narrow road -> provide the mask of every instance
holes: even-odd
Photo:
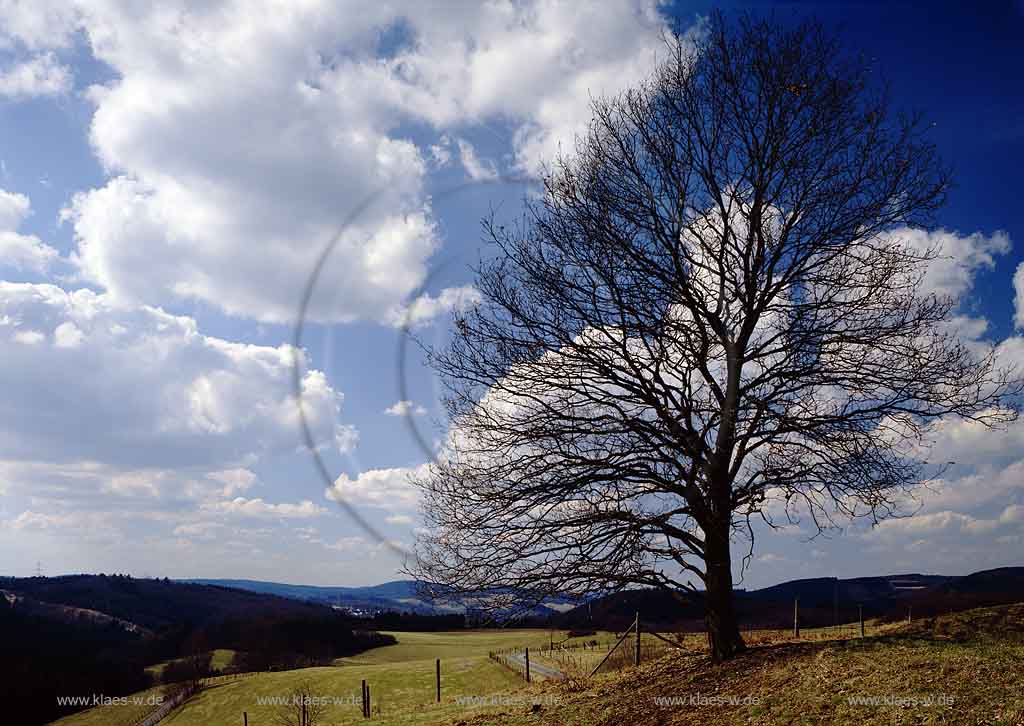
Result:
[[[534,675],[539,675],[549,679],[560,680],[564,679],[565,675],[560,671],[555,668],[531,661],[530,666],[531,677]],[[509,661],[518,665],[525,671],[526,665],[524,654],[514,653],[507,656]]]

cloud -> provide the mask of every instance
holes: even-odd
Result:
[[[343,552],[364,551],[370,549],[371,545],[362,537],[355,536],[351,537],[345,537],[339,538],[332,542],[328,543],[323,543],[327,549]]]
[[[44,341],[45,341],[46,337],[43,333],[33,330],[19,330],[14,332],[11,337],[12,341],[24,345],[35,345]]]
[[[265,502],[262,498],[247,499],[242,496],[231,500],[213,503],[205,508],[209,511],[224,514],[258,518],[270,517],[299,518],[317,517],[327,512],[327,509],[308,500],[295,504],[291,503],[283,503],[273,504]]]
[[[159,497],[161,493],[160,483],[170,478],[170,472],[162,471],[130,471],[132,472],[116,473],[102,484],[102,491],[125,496]]]
[[[396,403],[384,411],[385,415],[398,416],[420,416],[424,415],[428,412],[423,406],[408,400],[403,400]]]
[[[67,321],[57,326],[54,331],[54,343],[57,348],[75,348],[80,345],[84,337],[82,332],[73,322]]]
[[[23,537],[38,533],[44,534],[48,537],[69,539],[79,546],[123,547],[126,541],[125,533],[118,525],[119,518],[115,513],[90,511],[82,512],[43,512],[30,509],[22,512],[14,519],[4,522],[5,527]]]
[[[10,524],[15,529],[50,529],[65,528],[74,524],[76,520],[73,515],[62,515],[41,513],[30,511],[24,511]]]
[[[17,99],[44,96],[55,96],[67,93],[72,89],[72,79],[70,69],[58,62],[53,53],[45,53],[16,63],[9,67],[0,69],[0,96]]]
[[[409,19],[417,41],[403,48],[387,67],[388,79],[401,108],[444,129],[461,124],[503,119],[513,123],[516,166],[528,173],[536,172],[539,161],[551,161],[560,146],[570,150],[575,136],[585,131],[590,118],[590,103],[593,97],[615,93],[650,75],[657,52],[663,48],[661,34],[666,22],[654,0],[634,2],[566,3],[544,0],[520,3],[484,3],[459,8],[458,23],[442,9],[425,5]]]
[[[179,525],[173,529],[172,534],[176,536],[202,540],[209,540],[214,539],[218,531],[223,530],[225,525],[220,522],[204,521]]]
[[[8,483],[8,493],[25,496],[37,506],[47,505],[55,512],[66,510],[77,511],[107,511],[116,500],[118,512],[151,507],[154,499],[162,498],[166,504],[185,497],[205,496],[209,489],[198,490],[192,486],[187,474],[178,474],[173,470],[141,466],[134,468],[120,467],[93,460],[59,462],[0,459],[0,476]]]
[[[58,256],[57,250],[45,244],[37,236],[20,234],[16,231],[31,212],[30,200],[26,195],[0,190],[0,266],[9,266],[19,269],[40,272],[46,271]]]
[[[1019,453],[1024,445],[1024,422],[1019,420],[1009,423],[1006,427],[993,429],[975,421],[948,417],[930,426],[929,432],[931,457],[936,460],[954,462],[968,471],[981,467],[1000,469],[1009,466],[1019,459]]]
[[[494,163],[486,159],[480,159],[476,154],[474,147],[469,142],[458,138],[457,143],[461,163],[471,179],[475,181],[484,181],[493,180],[498,178],[498,173]]]
[[[74,227],[80,274],[123,303],[165,305],[201,300],[231,315],[265,322],[290,323],[319,256],[357,207],[358,219],[346,227],[320,275],[319,293],[310,301],[309,319],[326,322],[372,320],[393,324],[407,297],[423,285],[431,257],[441,245],[425,185],[430,166],[446,164],[451,154],[440,140],[452,130],[487,126],[511,142],[515,165],[532,169],[586,128],[592,96],[613,93],[647,75],[665,23],[654,0],[582,4],[542,1],[461,5],[310,2],[281,8],[271,3],[242,7],[220,1],[203,8],[132,7],[95,0],[78,0],[66,12],[22,2],[12,6],[7,41],[36,49],[63,48],[80,32],[96,60],[110,69],[113,78],[87,90],[95,109],[90,126],[90,142],[110,177],[102,186],[77,193],[63,215]],[[464,141],[458,144],[461,161],[473,178],[492,178],[495,170]],[[37,76],[55,90],[66,82],[53,62]],[[400,27],[402,40],[382,44],[381,37]],[[441,309],[425,303],[419,313]]]
[[[292,393],[292,347],[271,347],[236,343],[201,334],[194,319],[149,308],[126,310],[114,304],[109,296],[84,289],[69,292],[52,285],[0,282],[0,346],[10,340],[0,361],[0,379],[9,383],[5,388],[5,417],[18,425],[5,426],[0,435],[0,460],[44,461],[53,464],[95,460],[122,470],[200,468],[213,473],[236,468],[267,454],[294,452],[300,445],[297,404]],[[329,385],[321,371],[309,370],[302,376],[303,402],[310,425],[320,444],[349,450],[355,442],[355,429],[339,421],[344,396]]]
[[[113,70],[115,79],[89,91],[96,108],[91,125],[91,143],[104,166],[115,174],[104,186],[78,194],[64,216],[74,224],[82,273],[122,299],[161,304],[184,299],[203,300],[233,315],[269,322],[293,322],[299,297],[323,249],[339,234],[349,213],[373,193],[372,203],[346,228],[322,274],[323,288],[344,294],[318,296],[311,302],[310,319],[336,321],[376,318],[418,287],[437,242],[422,186],[426,167],[419,148],[397,129],[403,119],[378,100],[374,47],[380,31],[398,19],[395,8],[315,1],[282,9],[270,4],[242,8],[223,3],[202,11],[171,11],[153,6],[134,9],[82,2],[82,27],[97,58]]]
[[[328,499],[341,500],[357,505],[411,510],[417,507],[419,500],[419,490],[409,482],[409,478],[418,472],[420,468],[387,468],[364,471],[352,480],[346,473],[339,476],[332,487],[325,491]]]
[[[1017,268],[1013,278],[1013,284],[1015,292],[1014,300],[1015,308],[1015,315],[1014,320],[1015,326],[1019,329],[1024,328],[1024,263],[1021,263]]]
[[[984,269],[993,269],[998,256],[1007,254],[1011,248],[1010,238],[1004,231],[997,231],[990,235],[977,232],[967,235],[943,229],[929,231],[917,229],[901,228],[889,233],[892,237],[907,243],[917,250],[935,249],[939,257],[932,261],[923,280],[923,286],[926,291],[959,299],[971,291],[977,273]]]
[[[442,136],[441,143],[430,146],[430,155],[433,162],[437,168],[447,166],[451,161],[452,155],[449,147],[450,141],[447,136]]]
[[[310,320],[347,322],[359,319],[379,319],[383,311],[393,309],[422,283],[428,259],[438,244],[426,209],[380,199],[381,206],[409,209],[407,214],[367,220],[343,230],[335,211],[344,206],[344,198],[322,201],[323,209],[304,214],[300,208],[313,200],[285,199],[286,193],[259,201],[260,193],[236,203],[168,184],[150,188],[133,179],[118,176],[101,189],[78,194],[63,215],[73,221],[78,242],[77,261],[85,278],[103,287],[125,304],[172,302],[189,299],[204,300],[230,314],[267,322],[293,323],[298,313],[298,301],[313,272],[319,255],[337,234],[341,236],[321,276],[325,293],[314,296],[308,315]],[[244,187],[254,184],[247,173],[229,193],[244,197]],[[395,171],[407,179],[421,176],[417,168]],[[350,169],[347,173],[364,179],[373,175],[367,170]],[[209,244],[211,234],[218,234],[218,245]],[[404,183],[396,179],[383,183],[399,187]],[[300,185],[291,194],[304,194]],[[239,207],[255,205],[251,212]]]
[[[470,284],[461,287],[445,288],[437,297],[426,293],[421,295],[408,305],[397,308],[389,314],[388,323],[394,327],[406,327],[413,328],[427,323],[446,313],[453,311],[463,312],[480,303],[482,299],[478,290]]]
[[[68,45],[79,24],[79,11],[75,3],[69,2],[50,3],[33,0],[0,0],[0,15],[3,19],[0,29],[0,47],[12,47],[19,46],[31,49],[43,49],[62,48]]]
[[[207,475],[208,478],[224,485],[220,493],[224,496],[230,496],[238,492],[247,490],[252,487],[256,480],[256,476],[254,472],[244,468],[234,468],[221,471],[212,472]]]
[[[998,520],[979,519],[966,514],[946,510],[932,513],[903,518],[894,518],[885,520],[875,527],[872,533],[884,537],[890,537],[896,535],[911,535],[915,537],[942,532],[949,532],[973,534],[982,534],[990,532],[997,528],[999,524]]]

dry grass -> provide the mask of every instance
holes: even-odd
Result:
[[[750,651],[725,664],[713,665],[702,652],[676,651],[647,664],[605,676],[598,676],[585,685],[577,680],[547,687],[557,703],[538,709],[505,709],[454,723],[463,724],[637,725],[689,724],[1024,724],[1024,604],[977,610],[914,622],[873,628],[875,635],[794,642],[779,632],[752,639]],[[866,698],[880,699],[872,706],[855,700]]]

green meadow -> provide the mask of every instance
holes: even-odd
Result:
[[[390,632],[399,642],[335,661],[333,666],[220,678],[161,722],[169,726],[210,726],[216,724],[241,724],[244,712],[251,726],[272,724],[281,707],[269,701],[288,698],[297,687],[304,687],[310,694],[330,702],[322,722],[329,726],[362,722],[360,702],[361,681],[366,680],[370,689],[374,720],[387,724],[440,723],[488,708],[491,701],[528,699],[537,686],[527,686],[519,675],[487,658],[490,651],[529,647],[538,653],[543,646],[566,639],[567,632],[538,629],[489,629],[429,633],[409,632]],[[153,707],[119,706],[98,707],[61,719],[58,726],[127,726]],[[441,659],[442,681],[442,702],[436,703],[435,660]],[[232,651],[215,651],[214,666],[230,661]],[[459,701],[466,697],[476,697],[480,700],[467,704]],[[162,670],[166,663],[151,667],[156,671]]]

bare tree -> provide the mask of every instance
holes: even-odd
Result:
[[[922,278],[940,250],[913,245],[899,231],[929,226],[949,183],[920,117],[895,114],[867,64],[847,56],[817,22],[786,28],[771,21],[715,17],[700,38],[670,37],[665,59],[649,81],[619,96],[595,102],[589,133],[544,176],[544,190],[519,223],[501,227],[493,217],[483,226],[497,253],[477,268],[481,305],[456,317],[453,343],[429,355],[444,384],[451,427],[441,456],[417,482],[423,488],[428,534],[419,540],[412,574],[457,590],[493,593],[490,603],[543,598],[555,592],[592,593],[639,585],[702,593],[713,658],[723,660],[744,649],[733,607],[733,547],[738,540],[753,542],[755,519],[777,527],[781,517],[802,518],[821,531],[853,516],[878,520],[896,514],[912,489],[937,472],[927,459],[929,426],[943,416],[963,417],[995,427],[1015,418],[1020,383],[993,356],[964,346],[947,324],[956,301],[929,293]]]
[[[318,726],[324,723],[327,707],[325,700],[313,693],[311,686],[304,682],[294,688],[289,695],[287,702],[279,705],[274,722],[278,726]]]

